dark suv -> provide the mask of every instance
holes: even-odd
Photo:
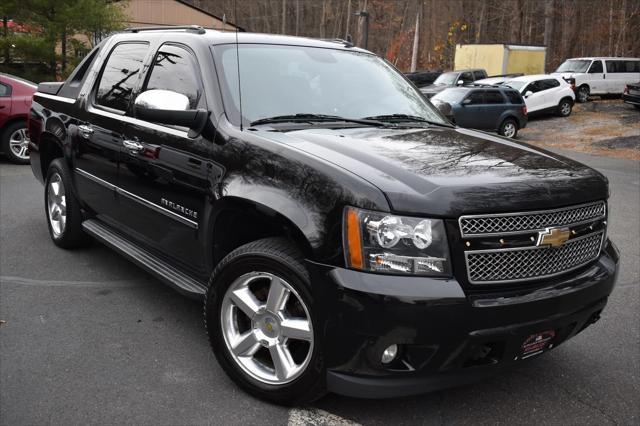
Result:
[[[488,86],[472,87],[459,87],[446,89],[431,98],[431,102],[436,106],[454,123],[462,127],[495,131],[500,135],[510,138],[516,138],[519,129],[524,128],[527,123],[527,108],[523,99],[519,92],[508,87],[497,88]]]
[[[92,238],[104,243],[182,293],[204,301],[204,319],[211,345],[220,365],[236,383],[256,396],[284,404],[304,403],[328,391],[363,397],[401,396],[468,382],[519,364],[561,344],[597,320],[615,283],[619,254],[606,236],[608,185],[603,175],[577,162],[525,145],[450,125],[405,77],[376,55],[342,42],[257,34],[220,32],[193,28],[132,30],[111,36],[87,56],[65,83],[40,84],[29,118],[31,168],[43,184],[46,220],[53,242],[64,249],[81,246]]]

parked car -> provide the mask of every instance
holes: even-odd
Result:
[[[515,78],[506,82],[505,85],[518,90],[524,98],[527,108],[529,114],[554,113],[562,117],[570,116],[575,99],[575,95],[570,85],[560,77],[551,75],[530,75]]]
[[[636,109],[640,109],[640,82],[635,83],[626,85],[622,97],[622,98],[625,103],[633,104]]]
[[[483,69],[469,69],[465,70],[461,70],[442,73],[438,77],[432,84],[421,88],[420,91],[428,98],[429,98],[447,88],[452,87],[470,84],[477,80],[487,78],[487,72]]]
[[[431,102],[446,116],[454,123],[462,127],[494,131],[503,136],[510,138],[516,138],[519,129],[524,128],[527,123],[527,108],[523,99],[519,92],[514,89],[507,87],[494,88],[490,87],[456,87],[447,89],[437,94],[431,98]]]
[[[405,72],[405,76],[410,80],[418,87],[423,87],[432,84],[441,73],[442,72],[436,71],[416,71],[418,72],[406,73]]]
[[[573,85],[576,92],[577,102],[586,102],[590,94],[622,94],[625,85],[640,80],[640,58],[594,57],[574,58],[566,60],[551,74],[560,76]]]
[[[11,161],[20,164],[29,164],[29,140],[27,132],[27,119],[31,104],[31,98],[37,87],[35,83],[8,74],[0,73],[0,151]]]
[[[488,77],[488,78],[477,80],[472,85],[500,85],[513,78],[523,76],[523,73],[515,73],[513,74],[508,74]]]
[[[45,218],[53,243],[62,248],[80,247],[93,236],[182,293],[204,301],[205,326],[218,363],[239,386],[258,397],[284,404],[303,404],[329,391],[362,398],[402,396],[468,382],[515,366],[556,347],[598,320],[616,281],[619,254],[606,235],[608,184],[602,173],[556,154],[478,131],[454,127],[385,60],[365,50],[335,42],[285,36],[211,31],[196,27],[134,29],[108,37],[84,59],[65,83],[40,84],[34,99],[28,125],[32,139],[31,168],[44,187]],[[63,266],[70,269],[79,256],[68,256]]]

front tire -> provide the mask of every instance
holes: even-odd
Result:
[[[583,85],[578,88],[576,99],[578,103],[584,103],[588,102],[589,95],[590,91],[588,86],[584,85]]]
[[[518,125],[515,120],[511,118],[506,118],[502,123],[499,128],[498,133],[503,136],[509,138],[516,138],[518,131]]]
[[[29,164],[30,160],[28,150],[29,139],[27,133],[27,126],[25,121],[18,121],[6,127],[0,136],[2,147],[2,151],[11,162],[18,164]]]
[[[290,241],[279,238],[269,238],[247,244],[235,250],[225,257],[216,268],[210,280],[204,307],[205,324],[211,345],[218,362],[235,383],[254,396],[279,404],[296,405],[308,403],[320,397],[326,392],[324,360],[319,337],[321,326],[314,312],[315,307],[308,274],[302,262],[303,257]]]
[[[57,158],[51,162],[46,176],[45,185],[45,212],[50,235],[54,243],[61,248],[69,249],[83,246],[92,240],[82,229],[82,214],[79,202],[73,194],[70,170],[63,158]]]
[[[562,99],[558,105],[557,110],[557,114],[561,117],[567,117],[571,114],[572,110],[572,102],[568,99],[564,98],[566,99]]]

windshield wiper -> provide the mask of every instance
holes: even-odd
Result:
[[[373,119],[354,119],[337,116],[320,114],[300,113],[299,114],[285,115],[270,117],[257,120],[250,123],[251,126],[265,124],[289,122],[344,122],[361,124],[371,126],[378,126],[385,127],[389,124]]]
[[[405,114],[390,114],[386,115],[381,115],[362,118],[365,120],[376,120],[384,122],[416,122],[447,127],[452,127],[445,123],[438,122],[426,119],[422,117]]]

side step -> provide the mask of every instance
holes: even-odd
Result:
[[[90,219],[82,222],[82,227],[88,234],[118,252],[125,257],[132,261],[145,270],[158,278],[181,293],[191,298],[200,299],[204,297],[206,290],[206,285],[190,277],[164,261],[146,251],[113,231],[105,224],[96,219]]]

